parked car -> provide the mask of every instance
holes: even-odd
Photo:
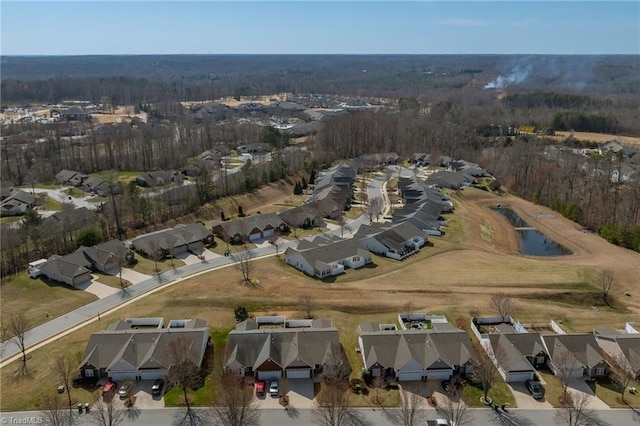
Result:
[[[160,379],[157,379],[152,386],[151,391],[152,389],[152,394],[153,396],[157,396],[161,395],[164,387],[164,380]]]
[[[112,381],[109,381],[104,385],[103,390],[103,395],[104,395],[115,392],[115,391],[117,387],[117,383]]]
[[[435,420],[427,420],[426,423],[427,426],[449,426],[449,422],[445,419],[437,419]]]
[[[276,380],[272,380],[270,383],[269,392],[271,396],[279,396],[279,392],[278,381]]]
[[[265,381],[257,381],[255,387],[255,393],[257,397],[264,396],[265,394],[265,390],[266,385]]]
[[[445,380],[440,384],[442,384],[442,388],[443,388],[445,392],[449,392],[453,390],[453,388],[451,383],[449,380]]]
[[[131,395],[130,394],[133,388],[133,384],[130,382],[126,382],[121,385],[119,389],[118,394],[122,399],[126,398]]]
[[[536,399],[542,399],[543,397],[543,389],[540,383],[540,382],[532,380],[527,380],[525,384],[532,397]]]

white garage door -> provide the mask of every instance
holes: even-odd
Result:
[[[402,371],[398,373],[398,380],[401,381],[412,381],[421,380],[422,378],[423,371]]]
[[[142,380],[150,380],[163,379],[165,375],[163,371],[161,370],[153,370],[149,371],[139,371],[137,374],[141,376]]]
[[[261,234],[259,233],[254,233],[256,234],[251,234],[249,235],[249,239],[250,241],[254,241],[259,239],[261,238]]]
[[[278,379],[282,377],[282,371],[278,370],[279,371],[259,371],[258,374],[258,379],[261,380],[265,380]]]
[[[135,371],[120,371],[116,372],[112,372],[110,376],[113,381],[119,382],[125,380],[135,380],[135,379],[137,372]]]
[[[527,380],[532,380],[534,375],[534,374],[533,370],[529,372],[513,372],[507,373],[506,381],[509,382],[523,382]]]
[[[292,379],[307,379],[311,377],[311,369],[305,368],[307,369],[290,369],[286,370],[286,374],[287,378]]]
[[[427,380],[446,380],[450,379],[451,375],[451,370],[428,370],[427,373]]]
[[[274,234],[274,229],[263,230],[263,235],[265,238],[270,236]]]

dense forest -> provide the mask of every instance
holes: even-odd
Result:
[[[229,146],[266,140],[265,129],[246,120],[255,117],[255,112],[222,121],[199,119],[179,101],[212,99],[221,96],[267,95],[280,92],[383,97],[396,107],[354,111],[320,121],[305,143],[305,151],[277,145],[270,162],[248,165],[227,180],[206,171],[191,177],[195,185],[146,198],[133,184],[108,199],[88,227],[102,238],[125,238],[185,216],[210,218],[217,197],[251,191],[264,183],[278,181],[302,170],[309,172],[321,164],[377,152],[396,152],[405,159],[416,151],[476,161],[491,172],[505,188],[525,198],[549,206],[617,244],[640,251],[640,185],[636,174],[629,180],[612,179],[613,173],[626,167],[621,156],[577,156],[570,150],[549,151],[559,143],[542,135],[506,133],[492,129],[517,128],[602,132],[625,135],[640,135],[640,59],[636,56],[597,57],[501,56],[242,56],[24,58],[3,56],[2,106],[30,103],[52,103],[70,99],[101,101],[155,112],[146,121],[97,126],[92,122],[16,123],[3,126],[1,151],[2,179],[16,184],[49,183],[62,168],[88,173],[109,170],[180,170],[199,154],[221,143]],[[27,216],[21,229],[2,229],[2,275],[18,272],[32,259],[75,249],[82,227],[54,227],[37,216]],[[570,137],[560,146],[581,146]]]

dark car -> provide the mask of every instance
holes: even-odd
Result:
[[[444,380],[446,381],[442,381],[442,387],[445,391],[446,392],[451,392],[453,389],[453,387],[450,381],[448,380]]]
[[[536,399],[542,399],[544,395],[543,394],[543,389],[540,383],[540,382],[532,380],[527,380],[525,384],[532,397]]]
[[[157,396],[161,395],[164,387],[164,380],[160,379],[157,379],[152,386],[151,391],[152,389],[152,394],[153,396]]]

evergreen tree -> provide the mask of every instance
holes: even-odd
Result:
[[[295,195],[301,195],[302,193],[302,189],[299,182],[296,182],[294,186],[293,193]]]
[[[242,206],[238,206],[238,214],[240,217],[244,217],[245,216],[243,210]]]
[[[302,190],[306,190],[308,187],[307,181],[306,180],[304,176],[302,177],[301,188]]]

